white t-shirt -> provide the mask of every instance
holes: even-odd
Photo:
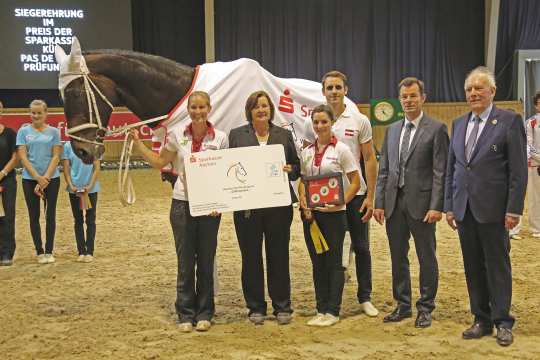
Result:
[[[341,115],[335,122],[332,127],[332,131],[339,141],[347,145],[349,149],[352,153],[358,164],[360,160],[360,145],[372,140],[372,129],[369,119],[364,115],[355,107],[348,106]],[[313,128],[311,118],[305,123],[306,129],[305,127],[306,140],[312,143],[314,143],[316,137]],[[363,175],[360,171],[360,188],[356,195],[364,195],[368,189]]]
[[[167,138],[167,143],[164,145],[166,150],[177,153],[174,163],[174,167],[178,172],[178,177],[173,190],[173,199],[188,201],[188,195],[184,163],[184,158],[192,153],[192,148],[193,142],[191,134],[188,130],[189,124],[181,131],[170,133]],[[228,143],[226,133],[209,126],[209,131],[202,141],[200,151],[215,150],[228,148]]]
[[[527,153],[529,162],[529,166],[540,166],[540,113],[533,116],[526,121],[527,148]]]
[[[340,141],[336,141],[328,146],[322,157],[320,166],[316,166],[315,161],[316,146],[313,144],[302,150],[301,157],[301,174],[304,176],[312,176],[329,174],[337,172],[341,172],[342,174],[344,189],[344,193],[350,185],[347,174],[353,171],[357,170],[359,171],[358,163],[349,149],[347,145]],[[345,210],[345,204],[338,209],[341,210]]]

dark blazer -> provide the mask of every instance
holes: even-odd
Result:
[[[292,165],[292,170],[288,175],[290,182],[298,179],[300,175],[300,162],[293,139],[292,134],[289,130],[280,127],[270,123],[268,142],[267,143],[268,145],[275,144],[279,144],[283,145],[285,153],[286,163]],[[259,146],[255,131],[251,123],[232,129],[229,134],[229,148],[245,147],[250,146]],[[297,199],[291,185],[289,184],[292,202],[297,202]]]
[[[449,140],[446,125],[424,115],[420,120],[410,146],[405,165],[405,198],[409,214],[416,219],[423,219],[428,209],[442,211],[444,202],[444,183]],[[396,204],[399,176],[399,149],[401,132],[405,119],[387,127],[381,153],[375,199],[375,208],[384,209],[386,219],[391,216]]]
[[[468,204],[475,219],[480,223],[487,223],[504,221],[506,213],[521,215],[523,211],[525,194],[528,174],[527,169],[526,136],[522,119],[519,114],[492,106],[492,110],[474,149],[468,164],[465,157],[465,141],[467,125],[471,114],[470,112],[454,121],[449,151],[446,180],[445,211],[452,212],[457,220],[462,222]]]

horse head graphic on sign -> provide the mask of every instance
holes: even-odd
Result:
[[[245,183],[247,180],[247,172],[243,166],[240,162],[239,162],[232,164],[229,168],[226,175],[229,177],[234,175],[236,179],[237,180],[241,183]]]

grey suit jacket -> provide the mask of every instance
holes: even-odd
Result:
[[[286,163],[292,165],[292,170],[288,175],[290,181],[293,181],[299,178],[300,174],[300,161],[298,157],[292,134],[289,130],[271,124],[269,131],[269,135],[267,143],[268,145],[275,144],[279,144],[283,145],[285,153]],[[229,134],[229,148],[245,147],[250,146],[259,146],[259,143],[252,125],[248,124],[231,130]],[[294,202],[298,201],[291,185],[290,186],[291,199]]]
[[[404,189],[407,208],[411,216],[416,219],[423,219],[428,210],[435,210],[442,211],[444,204],[444,193],[445,175],[449,141],[446,125],[424,115],[421,119],[410,146],[405,165],[405,184]],[[399,171],[399,150],[401,130],[405,120],[402,120],[391,125],[387,128],[381,152],[375,198],[375,208],[385,209],[385,218],[391,217],[395,207],[398,189]]]

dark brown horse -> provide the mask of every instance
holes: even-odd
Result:
[[[98,50],[82,53],[78,42],[75,37],[70,54],[66,55],[61,48],[57,48],[56,57],[61,69],[59,76],[68,131],[75,129],[71,140],[74,151],[88,165],[104,153],[103,141],[104,135],[112,110],[111,106],[125,106],[142,120],[166,115],[189,90],[194,76],[194,69],[162,57],[122,50]],[[97,117],[100,126],[87,127],[86,124],[95,123]],[[154,127],[157,123],[149,126]]]

